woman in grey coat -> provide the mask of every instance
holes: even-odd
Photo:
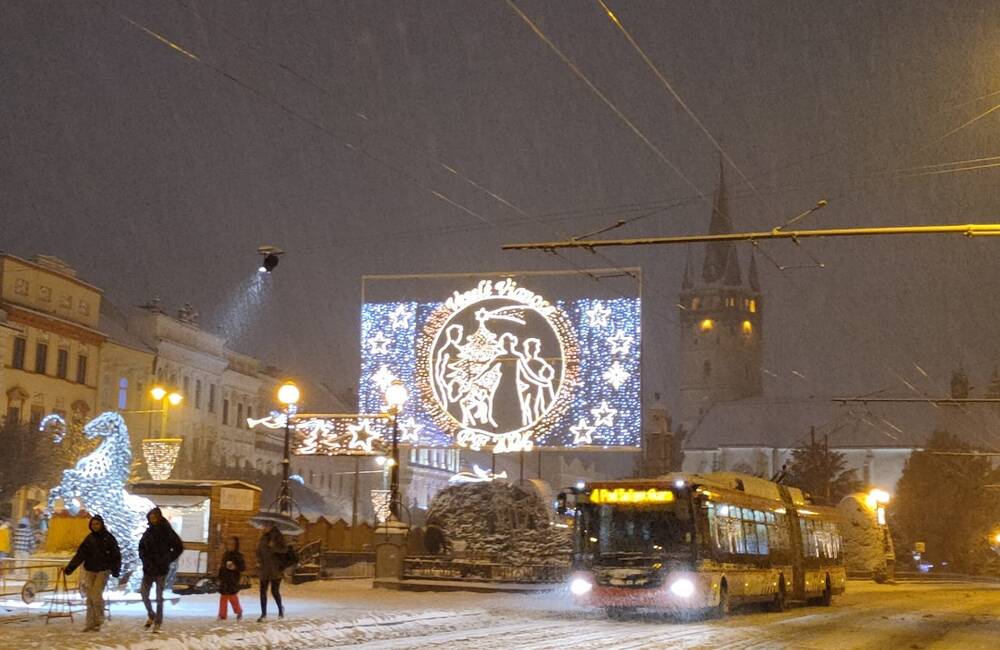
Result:
[[[280,531],[273,524],[261,537],[258,543],[256,553],[260,586],[261,615],[257,622],[265,621],[267,613],[267,591],[269,586],[274,600],[278,608],[278,617],[283,619],[284,611],[280,590],[280,586],[287,563],[287,557],[288,547]]]

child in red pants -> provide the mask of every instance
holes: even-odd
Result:
[[[226,543],[226,550],[221,561],[218,576],[220,597],[218,619],[224,621],[227,617],[228,604],[230,604],[239,621],[242,617],[242,609],[238,595],[241,574],[245,569],[245,560],[239,549],[239,539],[234,536],[228,539]]]

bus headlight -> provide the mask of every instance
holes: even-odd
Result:
[[[593,584],[587,579],[580,577],[575,577],[570,584],[570,590],[573,595],[578,596],[583,596],[592,590]]]
[[[695,587],[691,580],[684,578],[680,578],[672,583],[669,588],[671,593],[682,598],[690,598],[694,593]]]

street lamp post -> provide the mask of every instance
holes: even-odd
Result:
[[[278,497],[278,508],[280,513],[292,517],[292,500],[289,483],[290,469],[290,434],[291,430],[290,421],[294,414],[296,405],[300,397],[300,392],[297,386],[291,382],[285,382],[278,390],[278,399],[285,407],[285,422],[282,467],[283,471],[281,488]]]
[[[398,444],[399,431],[398,424],[398,418],[408,397],[408,392],[404,384],[400,380],[395,380],[386,388],[385,397],[388,412],[392,417],[393,428],[390,473],[390,516],[398,521],[400,517],[399,484],[399,472],[400,464]]]
[[[161,417],[160,438],[164,438],[168,436],[166,430],[168,414],[168,406],[177,406],[183,401],[183,396],[176,391],[169,391],[160,385],[156,385],[150,391],[150,395],[155,401],[160,403]]]

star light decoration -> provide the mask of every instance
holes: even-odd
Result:
[[[618,329],[615,335],[607,337],[607,341],[610,346],[611,354],[614,355],[618,354],[627,355],[630,353],[634,337],[626,334],[624,330]]]
[[[350,425],[347,428],[352,436],[351,440],[348,445],[350,449],[355,449],[370,453],[373,451],[372,446],[373,440],[381,438],[381,434],[371,431],[371,427],[372,421],[368,418],[362,418],[358,424]]]
[[[386,337],[382,331],[378,331],[375,336],[367,340],[369,349],[372,354],[388,354],[390,345],[392,341],[390,338]]]
[[[424,426],[416,421],[415,417],[409,416],[406,420],[402,420],[398,424],[401,442],[411,442],[415,444],[419,442],[419,432],[424,429]]]
[[[399,304],[389,315],[390,322],[392,329],[407,329],[409,326],[410,320],[413,314],[410,311],[404,304]]]
[[[586,418],[580,418],[578,422],[575,426],[569,427],[574,436],[573,445],[592,444],[592,437],[597,427],[589,425]]]
[[[626,369],[622,366],[620,362],[616,360],[612,364],[603,374],[602,377],[610,384],[614,387],[616,391],[630,379],[630,375]]]
[[[590,411],[594,418],[594,426],[597,427],[604,426],[613,427],[613,423],[614,417],[618,414],[618,410],[610,407],[607,400],[603,400],[601,404],[598,408],[591,409]]]
[[[612,314],[611,310],[601,302],[594,302],[591,308],[586,311],[590,327],[603,328],[609,326],[609,320]]]

